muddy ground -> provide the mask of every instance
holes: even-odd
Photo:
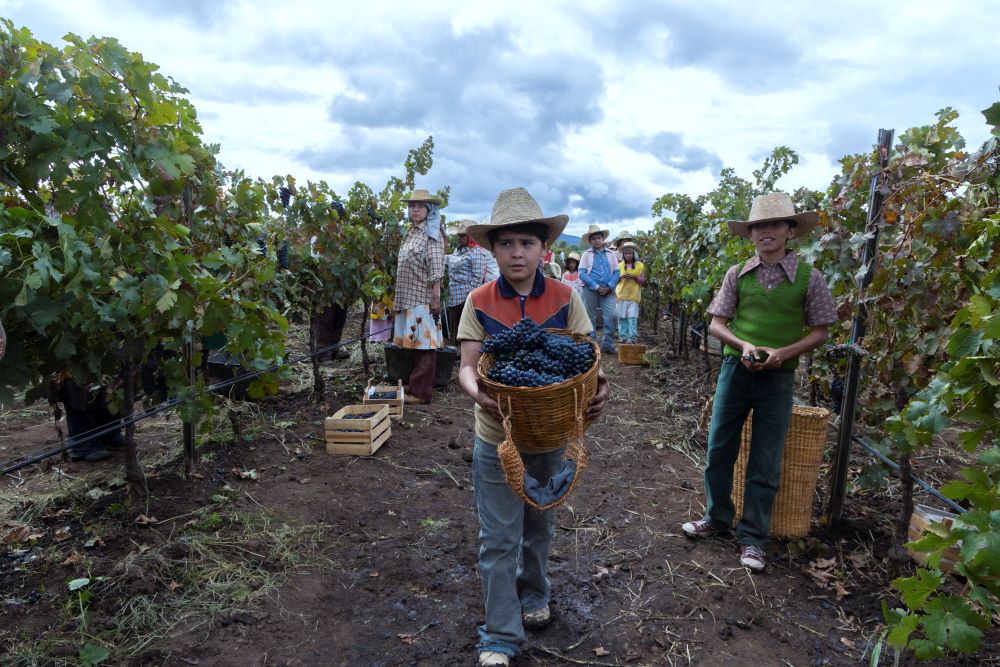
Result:
[[[387,443],[372,457],[330,456],[324,452],[322,420],[344,404],[356,403],[365,382],[354,358],[327,365],[328,396],[317,404],[307,377],[286,381],[281,395],[241,407],[244,439],[235,443],[224,418],[209,431],[193,479],[183,479],[177,417],[140,427],[151,497],[139,507],[127,507],[118,459],[100,464],[62,462],[33,467],[0,483],[0,664],[85,664],[108,653],[103,665],[473,665],[477,626],[482,620],[482,594],[477,572],[478,529],[470,475],[472,432],[471,402],[453,382],[425,406],[408,406]],[[850,524],[834,539],[816,525],[810,538],[770,543],[768,571],[754,576],[738,565],[737,545],[729,538],[693,542],[682,535],[679,523],[704,511],[700,468],[706,440],[698,419],[715,378],[700,358],[671,359],[664,346],[652,368],[626,367],[609,358],[604,365],[614,392],[604,417],[587,432],[591,463],[577,492],[558,512],[551,571],[554,589],[551,626],[533,633],[514,665],[864,665],[882,630],[881,600],[898,605],[889,581],[912,571],[912,563],[898,559],[890,538],[895,492],[852,492],[846,509]],[[55,438],[50,416],[32,411],[6,416],[2,459],[42,447]],[[953,658],[937,664],[999,664],[995,631],[978,659]],[[814,503],[817,517],[827,492],[824,475]],[[84,577],[89,583],[71,592],[68,583]]]

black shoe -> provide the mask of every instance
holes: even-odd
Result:
[[[86,462],[97,462],[108,459],[113,456],[113,452],[106,449],[100,448],[78,453],[71,450],[70,459],[73,462],[85,461]]]
[[[111,435],[107,436],[103,439],[103,444],[105,449],[116,450],[124,449],[125,445],[125,439],[122,433],[119,431]]]
[[[334,355],[334,359],[346,359],[351,357],[350,352],[343,348],[339,348]]]

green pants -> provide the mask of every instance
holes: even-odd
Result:
[[[731,498],[734,466],[740,450],[741,432],[749,411],[753,410],[751,445],[746,475],[742,516],[736,528],[737,538],[741,544],[760,545],[766,541],[770,525],[773,502],[779,488],[783,450],[791,414],[795,371],[779,369],[751,372],[734,357],[724,357],[713,404],[708,444],[707,462],[704,478],[707,500],[707,518],[718,530],[730,530],[735,516],[735,508]]]

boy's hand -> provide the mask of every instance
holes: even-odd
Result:
[[[480,379],[479,384],[479,390],[475,398],[476,402],[492,417],[498,421],[502,422],[502,417],[500,414],[497,402],[488,394]]]
[[[750,343],[744,343],[742,350],[742,354],[740,358],[741,363],[750,371],[756,371],[761,369],[761,363],[757,360],[757,356],[756,352],[758,348]]]
[[[767,353],[767,358],[762,362],[758,364],[758,370],[766,370],[778,368],[786,360],[781,349],[777,349],[765,347],[758,347],[757,350]]]
[[[599,373],[597,391],[595,396],[591,399],[585,412],[586,417],[593,420],[600,416],[610,395],[610,385],[602,369]]]

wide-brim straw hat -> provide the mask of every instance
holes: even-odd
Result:
[[[428,190],[424,189],[415,189],[405,198],[401,201],[408,203],[429,203],[441,206],[443,202],[438,198],[430,194]]]
[[[579,265],[580,257],[579,253],[572,252],[574,253],[569,253],[566,258],[566,261],[573,260],[577,262]]]
[[[750,238],[750,225],[757,223],[774,220],[783,220],[796,221],[796,237],[804,236],[813,230],[818,223],[819,215],[817,211],[808,211],[797,213],[789,195],[779,192],[773,192],[756,197],[753,201],[748,221],[727,220],[728,227],[733,233],[746,238]]]
[[[492,245],[488,238],[490,231],[516,225],[528,223],[537,223],[545,225],[549,231],[547,242],[550,246],[556,240],[565,228],[569,218],[564,214],[545,217],[537,202],[524,187],[519,187],[505,190],[500,193],[493,207],[489,224],[472,224],[467,229],[467,234],[480,245],[492,251]]]
[[[617,249],[623,252],[628,249],[632,249],[632,250],[637,252],[638,248],[636,244],[631,242],[626,242]]]
[[[601,233],[606,240],[610,234],[610,229],[601,229],[598,225],[592,224],[588,226],[588,230],[580,237],[583,243],[589,244],[589,239],[591,235],[597,233]]]
[[[628,230],[623,230],[612,242],[616,247],[620,245],[620,243],[626,239],[633,239],[635,238]]]
[[[468,229],[471,225],[478,224],[472,220],[461,220],[456,223],[456,225],[451,231],[452,234],[459,235],[464,234],[468,234]]]

